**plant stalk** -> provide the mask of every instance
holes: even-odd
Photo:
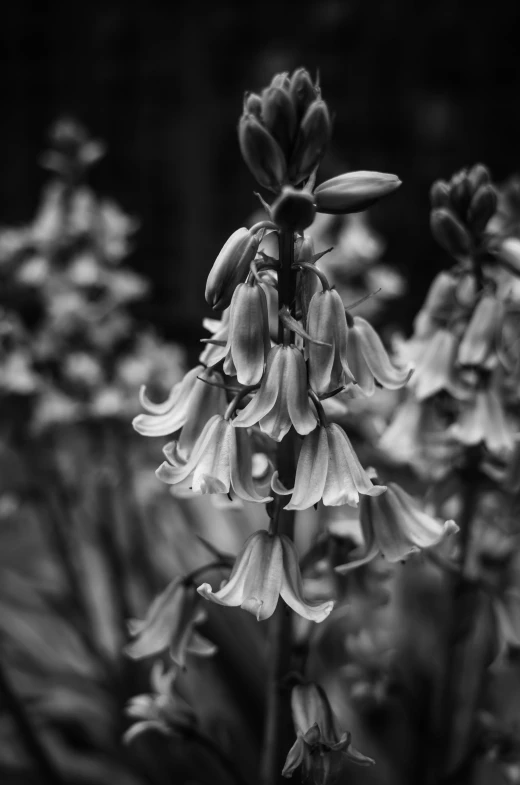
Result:
[[[261,785],[274,785],[285,781],[281,774],[286,756],[292,743],[294,736],[291,714],[290,697],[291,691],[286,679],[291,670],[292,654],[292,614],[289,608],[280,600],[274,614],[269,623],[269,654],[267,680],[267,704],[260,778]],[[278,276],[279,311],[284,305],[291,309],[295,298],[296,282],[296,274],[292,267],[294,263],[294,236],[292,232],[281,231],[279,237],[279,256],[280,266]],[[288,487],[293,487],[295,474],[294,433],[292,428],[278,446],[277,461],[280,480]],[[294,512],[281,509],[285,498],[280,496],[276,500],[276,532],[294,540]],[[278,334],[278,342],[283,344],[286,329],[279,319]],[[293,342],[292,332],[288,341]]]

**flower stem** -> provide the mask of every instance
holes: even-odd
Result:
[[[267,704],[260,781],[262,785],[273,785],[284,782],[281,773],[285,758],[293,741],[294,733],[291,716],[290,693],[287,677],[291,671],[292,659],[292,627],[291,612],[285,604],[279,601],[277,609],[270,621],[269,636],[269,653],[267,681]],[[280,266],[278,277],[279,310],[286,306],[291,311],[294,302],[296,283],[296,273],[292,268],[294,261],[294,236],[292,232],[281,231],[279,237],[279,252]],[[280,443],[277,450],[277,461],[280,480],[287,487],[293,487],[295,473],[294,434],[292,429]],[[294,512],[279,508],[277,520],[277,533],[288,537],[292,540],[294,536]],[[278,340],[281,344],[284,339],[284,324],[279,320]],[[291,332],[290,342],[294,338]]]
[[[460,606],[468,587],[465,573],[471,546],[472,529],[478,502],[479,479],[478,474],[479,448],[469,448],[466,460],[466,465],[462,474],[463,484],[462,507],[459,520],[460,536],[459,570],[457,574],[448,576],[449,582],[449,599],[450,603],[446,645],[446,656],[441,683],[438,730],[439,744],[439,764],[441,768],[437,775],[436,782],[444,783],[450,780],[450,769],[454,762],[453,757],[454,722],[458,713],[457,694],[461,678],[467,641],[459,633],[461,622]],[[468,770],[468,777],[463,782],[471,782],[471,765]],[[468,630],[471,626],[464,618],[464,625]],[[466,613],[470,612],[467,605]]]

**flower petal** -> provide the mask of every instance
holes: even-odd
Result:
[[[177,484],[187,479],[194,470],[197,465],[207,446],[211,442],[215,430],[223,419],[221,415],[214,415],[206,424],[194,447],[192,452],[187,461],[183,462],[179,461],[175,466],[168,462],[163,462],[156,471],[156,475],[159,479],[168,484]],[[166,445],[165,450],[174,457],[178,457],[176,449],[178,444],[175,442]]]
[[[355,329],[360,338],[363,354],[369,369],[377,381],[384,387],[388,389],[398,389],[404,386],[410,378],[413,372],[413,369],[398,369],[392,364],[388,355],[379,336],[372,326],[366,320],[361,317],[356,316],[354,319]]]
[[[280,538],[283,550],[283,575],[280,593],[283,600],[298,614],[304,618],[316,622],[321,622],[329,615],[334,606],[334,601],[328,601],[321,603],[313,603],[305,600],[303,594],[303,585],[297,555],[292,541],[286,535],[281,535]]]
[[[385,486],[373,485],[369,477],[361,465],[348,437],[341,427],[334,423],[326,427],[327,432],[329,451],[329,460],[328,469],[323,496],[323,503],[327,506],[338,506],[346,503],[356,507],[359,500],[359,493],[375,496],[382,494],[386,490]]]
[[[233,427],[249,427],[258,423],[262,418],[268,414],[275,405],[280,392],[280,380],[282,376],[283,368],[285,361],[283,351],[283,346],[277,345],[271,349],[267,358],[266,369],[259,389],[254,395],[249,404],[241,411],[233,421]]]
[[[299,457],[297,466],[294,489],[292,497],[285,509],[290,510],[302,510],[311,507],[319,502],[323,496],[329,461],[327,432],[325,427],[318,427],[304,438]]]
[[[233,431],[233,436],[231,458],[231,484],[235,493],[242,499],[246,501],[264,503],[272,501],[272,496],[263,496],[259,494],[252,476],[252,461],[250,437],[247,432],[241,429],[233,429],[230,423],[230,427]]]
[[[373,501],[373,524],[375,537],[381,551],[390,563],[402,560],[412,553],[438,544],[447,536],[459,530],[454,521],[441,522],[421,511],[413,499],[399,486],[395,483],[389,483],[387,494]]]
[[[284,392],[287,402],[289,417],[297,433],[305,436],[317,427],[317,419],[312,410],[308,393],[307,374],[305,363],[302,353],[294,346],[286,347],[288,354],[283,381],[286,385]]]

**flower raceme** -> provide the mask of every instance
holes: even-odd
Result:
[[[364,496],[360,505],[360,520],[364,541],[364,553],[353,553],[353,560],[337,567],[336,571],[343,574],[374,559],[378,554],[382,554],[389,562],[401,561],[414,552],[437,545],[449,535],[458,531],[458,526],[451,520],[441,523],[434,518],[420,510],[415,501],[397,483],[389,482],[386,494],[379,496]]]
[[[260,494],[252,477],[252,455],[249,437],[246,431],[235,429],[230,421],[221,415],[215,415],[207,421],[187,459],[180,449],[180,442],[171,442],[163,448],[167,461],[163,462],[156,472],[159,479],[181,490],[189,488],[195,493],[200,494],[229,493],[231,489],[243,500],[264,503],[270,501],[272,497]]]
[[[316,426],[317,420],[309,402],[307,383],[307,373],[304,359],[301,351],[293,345],[276,345],[268,353],[266,368],[259,390],[254,394],[252,400],[234,419],[233,425],[239,429],[259,424],[261,429],[277,442],[281,441],[293,425],[299,435],[309,434]]]
[[[282,486],[276,473],[273,477],[272,487],[279,495],[292,493],[291,502],[284,508],[290,510],[304,510],[323,500],[324,506],[337,506],[345,504],[357,506],[360,494],[367,494],[371,496],[377,496],[387,491],[385,486],[374,485],[362,467],[346,434],[340,426],[334,423],[329,425],[321,425],[304,438],[298,461],[294,489],[290,491]]]
[[[264,369],[265,361],[270,348],[270,342],[268,312],[266,295],[262,287],[254,279],[236,287],[230,306],[229,328],[226,348],[227,352],[224,364],[224,373],[230,376],[236,375],[239,383],[247,386],[254,385],[260,382]]]
[[[133,659],[138,659],[162,652],[168,648],[172,660],[180,667],[185,667],[187,653],[203,656],[210,656],[216,652],[216,646],[194,630],[194,626],[205,621],[206,613],[200,606],[200,599],[193,584],[177,576],[150,605],[145,620],[131,620],[129,624],[130,634],[135,637],[134,641],[126,646],[125,653]]]
[[[359,765],[372,765],[374,761],[356,750],[351,744],[351,734],[341,729],[323,689],[319,684],[311,683],[294,686],[291,695],[291,704],[293,720],[296,729],[297,739],[288,753],[282,773],[284,777],[291,777],[299,766],[303,767],[304,775],[311,778],[315,785],[325,785],[333,772],[338,770],[345,758]]]
[[[258,621],[268,619],[274,612],[280,595],[290,608],[305,619],[316,622],[321,622],[328,616],[334,605],[333,601],[318,603],[307,602],[303,595],[303,588],[296,550],[291,540],[286,535],[274,535],[262,530],[256,532],[247,539],[236,560],[229,579],[218,592],[214,592],[207,582],[198,587],[198,592],[207,599],[218,604],[235,607],[239,606],[256,616]]]

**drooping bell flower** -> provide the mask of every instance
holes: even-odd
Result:
[[[162,661],[156,661],[153,666],[150,677],[152,692],[148,694],[143,694],[132,697],[125,708],[125,714],[135,720],[134,724],[126,731],[123,737],[124,743],[128,744],[143,733],[149,730],[155,730],[167,735],[178,728],[179,724],[185,727],[193,726],[196,722],[196,717],[192,708],[180,695],[177,691],[174,683],[179,669],[175,666],[166,671]]]
[[[398,389],[404,386],[412,376],[413,368],[396,368],[392,363],[376,331],[364,318],[347,315],[348,331],[347,355],[349,366],[358,386],[366,396],[370,396],[374,393],[376,380],[382,387],[389,389]]]
[[[230,420],[221,415],[215,415],[209,419],[193,447],[189,456],[185,458],[178,442],[172,442],[165,446],[163,450],[167,458],[156,471],[158,478],[164,482],[182,490],[189,488],[196,494],[230,493],[231,488],[242,500],[264,503],[270,501],[272,497],[260,495],[252,476],[252,458],[250,440],[247,432],[234,428]]]
[[[253,279],[237,286],[231,302],[226,357],[224,364],[224,373],[231,376],[236,375],[239,383],[247,386],[256,384],[260,382],[264,369],[265,361],[270,348],[269,322],[266,296],[262,287]]]
[[[389,482],[386,494],[379,496],[363,496],[360,506],[360,520],[364,541],[363,553],[353,552],[351,561],[336,568],[339,573],[343,574],[374,559],[378,554],[382,554],[389,562],[403,561],[412,553],[437,545],[450,535],[458,531],[458,527],[452,519],[442,523],[420,510],[416,502],[397,483]]]
[[[316,427],[317,421],[311,407],[308,395],[306,365],[301,351],[294,346],[276,345],[268,353],[266,368],[259,390],[254,394],[251,401],[237,416],[232,422],[237,429],[259,424],[261,429],[276,441],[281,441],[293,425],[299,435],[306,435]]]
[[[153,601],[144,620],[130,620],[129,625],[130,634],[136,639],[125,647],[125,653],[134,660],[157,654],[168,648],[172,660],[180,667],[185,667],[187,653],[203,656],[210,656],[215,653],[217,647],[194,630],[195,626],[205,621],[207,613],[200,605],[200,599],[193,584],[178,576]]]
[[[507,456],[511,454],[515,445],[515,432],[511,424],[507,420],[503,405],[499,395],[492,385],[488,384],[485,388],[478,389],[473,399],[469,402],[465,402],[456,422],[450,427],[450,435],[460,443],[467,446],[475,446],[483,442],[488,450],[496,455]]]
[[[356,381],[348,363],[347,350],[349,336],[344,306],[340,296],[334,289],[325,289],[315,293],[310,301],[307,318],[307,332],[312,338],[328,345],[320,345],[309,341],[307,348],[309,363],[309,382],[311,387],[316,393],[320,394]]]
[[[379,440],[378,447],[390,463],[411,466],[420,477],[426,480],[438,482],[451,472],[461,457],[463,448],[449,432],[447,417],[443,416],[433,399],[419,401],[411,392],[399,407],[394,418]]]
[[[296,740],[288,754],[282,773],[283,777],[291,777],[299,766],[303,767],[304,778],[310,778],[315,785],[325,785],[330,781],[330,777],[338,773],[345,759],[362,766],[374,764],[374,760],[364,755],[354,748],[351,743],[351,734],[341,729],[323,689],[319,684],[311,683],[294,686],[291,696],[291,704],[293,720],[297,736]]]
[[[410,386],[419,401],[424,400],[444,390],[448,391],[453,397],[460,399],[464,397],[464,391],[462,387],[457,381],[455,367],[460,338],[453,330],[443,328],[436,331],[433,335],[422,347],[422,356],[417,361],[413,376],[410,382]]]
[[[480,299],[473,312],[458,349],[457,360],[460,365],[478,366],[483,365],[487,368],[493,360],[492,352],[496,338],[502,310],[501,304],[493,294],[485,293]]]
[[[291,540],[284,535],[272,535],[263,530],[256,532],[247,539],[236,560],[229,579],[218,592],[214,592],[207,582],[198,587],[199,594],[217,604],[234,607],[241,607],[256,616],[258,621],[269,618],[274,612],[280,596],[291,609],[308,621],[321,622],[328,616],[334,605],[333,601],[315,603],[306,601],[303,595],[303,587],[296,550]]]
[[[322,500],[325,506],[337,506],[345,504],[357,507],[360,493],[375,496],[385,493],[385,486],[374,485],[361,465],[348,437],[339,425],[333,423],[328,425],[321,425],[304,438],[298,461],[294,487],[292,491],[283,487],[276,473],[273,477],[272,487],[279,494],[292,493],[291,502],[284,508],[290,510],[302,510],[310,507]]]
[[[133,419],[133,428],[142,435],[153,437],[172,435],[182,428],[179,444],[179,449],[188,455],[210,416],[224,412],[227,404],[225,390],[215,385],[224,383],[222,374],[199,365],[187,373],[183,380],[173,388],[167,400],[160,404],[154,404],[147,398],[145,389],[141,388],[140,403],[148,410],[149,414],[141,414]]]
[[[214,310],[223,310],[229,306],[236,286],[245,280],[249,272],[251,262],[254,260],[261,238],[261,233],[252,231],[242,227],[234,232],[226,242],[214,263],[207,280],[205,296],[208,303]]]

